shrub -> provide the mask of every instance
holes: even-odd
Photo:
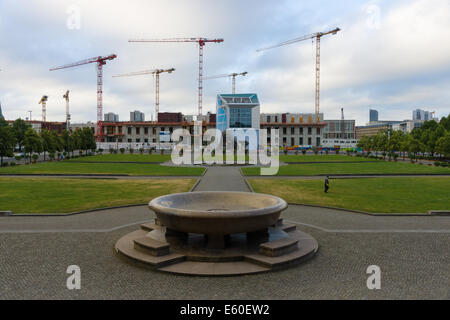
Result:
[[[129,153],[132,154],[134,153],[134,149],[132,148],[130,148]]]
[[[4,162],[0,165],[3,167],[7,167],[8,166],[8,162]]]
[[[20,161],[22,158],[22,156],[15,156],[15,160],[18,161]]]
[[[65,159],[71,159],[71,156],[66,156]]]
[[[306,149],[302,149],[302,154],[305,155],[306,153]]]
[[[441,166],[443,167],[447,167],[450,165],[446,162],[441,162]]]
[[[337,148],[335,151],[335,154],[339,154],[340,152],[339,148],[338,150]]]
[[[33,154],[32,157],[34,163],[37,163],[35,162],[39,159],[39,155],[37,154]]]
[[[49,158],[52,160],[56,159],[55,158],[55,154],[56,153],[53,152],[49,153]]]
[[[394,153],[393,155],[394,161],[397,161],[398,158],[398,154]]]
[[[295,155],[298,156],[298,149],[295,150]]]
[[[144,150],[145,149],[141,148],[139,150],[140,154],[143,154]]]
[[[124,154],[125,150],[124,148],[120,148],[120,153],[123,154]]]
[[[65,150],[63,153],[64,158],[65,156],[66,158],[68,154]]]
[[[162,149],[160,149],[160,154],[163,155],[164,155],[164,150]]]
[[[325,151],[326,155],[330,154],[329,153],[329,150],[327,148]]]
[[[10,162],[9,165],[12,166],[16,166],[16,163],[14,162]]]
[[[438,161],[435,161],[434,164],[435,166],[439,166],[442,164]]]

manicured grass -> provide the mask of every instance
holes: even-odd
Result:
[[[278,196],[292,203],[328,206],[362,211],[376,213],[425,213],[431,210],[450,210],[449,192],[450,188],[450,178],[442,177],[398,178],[343,179],[330,180],[330,191],[326,195],[323,190],[324,180],[310,180],[254,179],[249,181],[256,192],[267,193]]]
[[[204,173],[205,168],[187,167],[176,167],[162,166],[158,164],[134,164],[112,163],[78,163],[67,161],[60,162],[46,162],[28,165],[23,165],[12,167],[8,167],[0,168],[0,175],[3,174],[117,174],[140,175],[145,175],[160,176],[164,175],[173,176],[198,176]]]
[[[88,162],[116,162],[114,161],[121,162],[165,162],[171,160],[171,154],[165,154],[164,155],[158,154],[142,154],[136,153],[138,154],[107,154],[91,156],[84,157],[71,159],[67,161]]]
[[[381,161],[374,162],[358,163],[328,163],[306,164],[292,164],[280,167],[277,175],[282,176],[304,176],[346,174],[425,174],[429,173],[438,174],[450,174],[450,168],[438,167],[416,164],[395,162]],[[249,167],[247,168],[242,168],[244,175],[252,176],[260,175],[260,168],[256,167]]]
[[[336,161],[339,162],[355,161],[359,162],[364,161],[379,161],[381,160],[367,158],[363,157],[356,157],[338,154],[339,155],[333,154],[325,155],[302,155],[300,152],[299,155],[285,155],[280,152],[280,161],[283,162],[332,162]]]
[[[186,192],[194,185],[195,179],[153,180],[139,180],[73,179],[29,178],[0,178],[0,210],[7,210],[16,213],[64,213],[123,205],[147,203],[154,197],[171,193]]]

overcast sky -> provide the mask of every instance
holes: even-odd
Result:
[[[231,0],[182,0],[178,1],[146,0],[107,1],[99,0],[0,0],[0,99],[6,119],[25,118],[28,110],[33,110],[33,119],[41,119],[40,96],[48,94],[47,121],[65,121],[65,102],[62,96],[68,88],[71,92],[71,106],[72,122],[96,121],[96,64],[50,72],[49,68],[93,57],[116,53],[118,58],[104,66],[104,112],[118,113],[121,120],[129,120],[129,112],[136,109],[144,112],[149,120],[154,110],[154,80],[151,75],[128,78],[111,78],[114,74],[159,68],[176,68],[174,74],[161,74],[160,111],[180,111],[186,114],[197,114],[198,45],[194,43],[129,43],[128,39],[139,38],[191,37],[223,38],[225,42],[206,44],[204,52],[204,76],[247,71],[249,75],[237,79],[237,92],[258,93],[262,112],[314,112],[315,45],[309,40],[258,53],[256,49],[315,32],[322,32],[338,27],[342,29],[339,34],[322,37],[321,66],[321,110],[327,119],[340,119],[340,107],[344,107],[346,119],[356,119],[358,126],[368,122],[369,107],[378,109],[382,120],[397,120],[410,119],[413,108],[425,108],[440,117],[450,113],[450,0],[369,1]],[[204,113],[215,110],[216,94],[231,92],[231,79],[223,78],[204,81]]]

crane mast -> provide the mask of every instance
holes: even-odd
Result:
[[[160,74],[163,73],[168,72],[166,73],[171,73],[176,70],[174,69],[176,68],[172,68],[168,69],[162,69],[148,70],[135,72],[124,74],[115,75],[112,77],[125,77],[143,75],[151,74],[155,75],[155,92],[155,118],[156,122],[158,121],[159,105],[160,79]]]
[[[93,63],[97,63],[97,141],[101,142],[103,134],[102,125],[103,108],[102,99],[103,92],[102,88],[103,84],[103,66],[107,63],[105,62],[117,58],[117,54],[112,54],[104,57],[100,56],[87,59],[83,60],[73,63],[53,68],[49,69],[52,71],[64,69],[83,65]]]
[[[198,115],[200,116],[202,115],[203,95],[203,48],[205,44],[210,42],[215,43],[220,43],[224,41],[223,39],[217,39],[195,38],[168,38],[164,39],[133,39],[128,42],[194,42],[198,43],[199,47],[199,65],[198,88]]]
[[[46,103],[48,100],[48,96],[44,95],[41,99],[38,104],[41,104],[42,106],[42,122],[46,122]]]
[[[66,130],[70,131],[69,130],[69,122],[70,118],[69,107],[69,90],[67,90],[63,97],[66,101]]]
[[[320,112],[320,63],[321,37],[332,34],[334,35],[338,33],[342,29],[338,28],[325,32],[320,32],[307,35],[297,38],[282,42],[278,44],[271,46],[263,48],[256,50],[259,52],[291,44],[309,39],[316,39],[316,56],[315,79],[315,108],[316,122],[320,122],[319,114]]]

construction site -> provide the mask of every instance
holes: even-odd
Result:
[[[99,149],[138,148],[158,148],[171,149],[173,142],[165,136],[177,129],[188,129],[192,134],[195,121],[202,121],[204,130],[216,127],[216,113],[208,113],[203,116],[203,81],[224,78],[232,79],[231,95],[238,98],[242,95],[236,92],[236,78],[248,76],[249,72],[230,73],[204,77],[203,72],[204,57],[203,50],[206,44],[221,44],[225,39],[187,38],[172,38],[168,39],[130,39],[129,43],[193,43],[198,45],[198,103],[197,112],[190,115],[185,115],[179,112],[160,112],[160,75],[176,73],[176,68],[144,70],[114,75],[113,78],[121,78],[141,76],[153,76],[154,80],[155,99],[154,104],[154,117],[149,121],[145,121],[145,115],[138,119],[130,117],[130,121],[119,121],[119,116],[109,113],[104,116],[103,97],[103,69],[107,63],[112,63],[119,57],[115,54],[95,57],[57,67],[51,68],[50,72],[92,64],[96,66],[97,76],[97,118],[95,122],[81,123],[71,123],[70,100],[70,89],[61,96],[65,102],[66,120],[59,122],[47,122],[47,107],[48,95],[43,95],[39,102],[42,107],[41,121],[33,120],[31,112],[27,119],[38,132],[42,129],[49,129],[61,133],[65,128],[71,131],[86,127],[91,128],[96,136]],[[252,116],[260,118],[258,126],[248,124],[244,127],[264,130],[279,129],[282,140],[282,146],[291,149],[300,149],[325,148],[329,149],[350,148],[356,148],[355,120],[344,120],[344,113],[342,108],[342,118],[338,120],[326,120],[320,110],[320,68],[321,38],[330,35],[336,35],[341,29],[337,28],[329,31],[315,33],[256,50],[260,52],[307,40],[314,40],[316,47],[315,76],[315,107],[314,112],[297,113],[293,114],[287,113],[259,113]],[[227,110],[227,119],[234,117],[234,113],[242,109],[249,110],[253,107],[239,99],[238,103],[232,102]],[[226,129],[233,128],[233,124],[229,124]]]

